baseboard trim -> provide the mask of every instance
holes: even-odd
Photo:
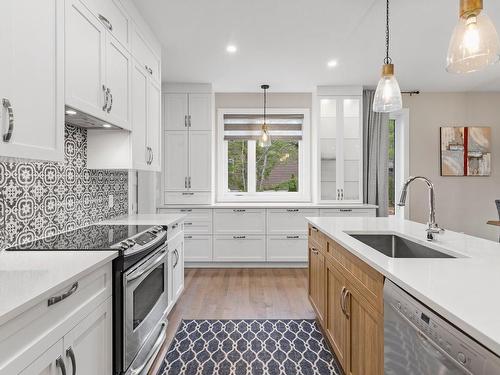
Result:
[[[309,263],[305,262],[186,262],[184,266],[186,268],[307,268]]]

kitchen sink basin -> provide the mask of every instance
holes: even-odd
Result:
[[[455,258],[455,257],[441,252],[402,237],[396,235],[386,234],[349,234],[350,236],[389,257],[396,258]]]

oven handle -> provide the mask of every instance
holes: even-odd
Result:
[[[156,355],[164,341],[166,337],[167,328],[167,324],[164,320],[161,323],[162,328],[160,333],[156,341],[151,350],[148,354],[145,361],[139,366],[138,367],[131,370],[130,375],[137,375],[142,373],[153,357],[154,356]]]
[[[160,250],[159,254],[160,254],[156,259],[156,260],[151,263],[150,264],[147,268],[135,271],[130,274],[125,276],[126,282],[128,283],[132,281],[137,279],[143,275],[147,273],[158,266],[159,264],[163,262],[167,254],[167,248],[165,247],[164,249]]]

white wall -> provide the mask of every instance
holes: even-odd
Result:
[[[263,106],[263,92],[257,93],[215,93],[215,108],[259,108]],[[312,104],[312,93],[268,93],[267,100],[267,104],[269,108],[311,108]]]
[[[430,178],[436,186],[437,212],[437,221],[442,227],[493,240],[498,240],[498,228],[485,224],[489,220],[498,218],[494,200],[500,198],[500,93],[423,93],[419,95],[404,98],[404,107],[410,108],[410,175],[422,175]],[[490,177],[440,177],[440,126],[470,126],[490,126],[492,130],[492,173]],[[427,188],[416,181],[410,191],[410,219],[425,223],[428,217]]]

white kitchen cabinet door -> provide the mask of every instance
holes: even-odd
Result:
[[[189,165],[190,189],[196,191],[211,191],[211,138],[212,136],[210,131],[193,131],[189,130]]]
[[[140,170],[148,170],[149,166],[147,162],[149,156],[146,147],[147,140],[148,104],[148,80],[145,71],[139,64],[133,64],[131,83],[132,91],[132,146],[133,168]]]
[[[150,166],[150,170],[161,172],[161,97],[161,86],[150,80],[149,79],[148,100],[148,111],[147,134],[147,144],[150,148],[151,153]]]
[[[106,39],[106,30],[102,23],[78,0],[67,0],[66,4],[65,35],[66,77],[66,104],[77,109],[106,121],[105,94],[105,61]]]
[[[1,109],[0,140],[0,156],[19,158],[59,161],[63,160],[64,126],[64,3],[57,0],[40,0],[35,2],[27,0],[5,0],[1,2],[0,31],[0,40],[2,47],[0,67],[0,105]]]
[[[267,261],[272,262],[308,262],[308,240],[307,235],[283,235],[281,236],[268,236],[267,241]]]
[[[164,140],[165,149],[164,153],[165,159],[164,163],[165,167],[164,169],[165,187],[167,191],[175,191],[184,190],[187,188],[188,168],[188,132],[184,131],[169,131],[165,133]]]
[[[106,62],[105,83],[106,87],[109,91],[109,102],[106,111],[108,114],[108,121],[113,124],[126,129],[131,130],[131,105],[130,101],[131,89],[131,57],[129,52],[115,39],[110,35],[107,36]]]
[[[212,261],[213,256],[212,253],[212,236],[208,235],[198,235],[184,234],[184,258],[185,262],[207,262]]]
[[[128,48],[129,42],[130,20],[127,14],[119,2],[119,0],[82,0],[92,12],[100,21],[107,30],[121,43]]]
[[[160,58],[156,56],[148,41],[140,31],[135,24],[132,33],[132,53],[137,60],[144,67],[151,79],[158,83],[162,82],[161,81],[161,71],[160,73],[161,65]]]
[[[63,352],[63,341],[62,339],[52,346],[33,362],[27,366],[24,370],[19,373],[19,375],[58,375],[62,373],[61,368],[57,365],[56,361],[60,358],[59,362],[62,362],[66,370],[66,374],[69,374],[67,367],[64,361]]]
[[[184,238],[182,234],[181,234],[169,244],[169,249],[171,258],[170,262],[172,269],[171,268],[172,280],[172,295],[173,303],[175,303],[181,295],[184,288]]]
[[[210,94],[189,94],[189,106],[190,126],[190,130],[199,131],[205,130],[209,132],[212,128],[212,117],[211,113],[212,103],[212,98]]]
[[[112,373],[112,299],[110,298],[97,308],[66,335],[64,337],[64,349],[65,353],[67,374],[76,373],[71,361],[70,352],[72,350],[74,354],[76,367],[76,372],[80,374],[107,375]]]
[[[266,245],[265,236],[257,236],[236,235],[232,236],[215,236],[214,241],[214,261],[219,262],[264,262],[266,259]]]
[[[188,94],[164,94],[164,107],[165,115],[164,113],[165,123],[165,130],[169,131],[172,130],[187,130],[188,100]]]

